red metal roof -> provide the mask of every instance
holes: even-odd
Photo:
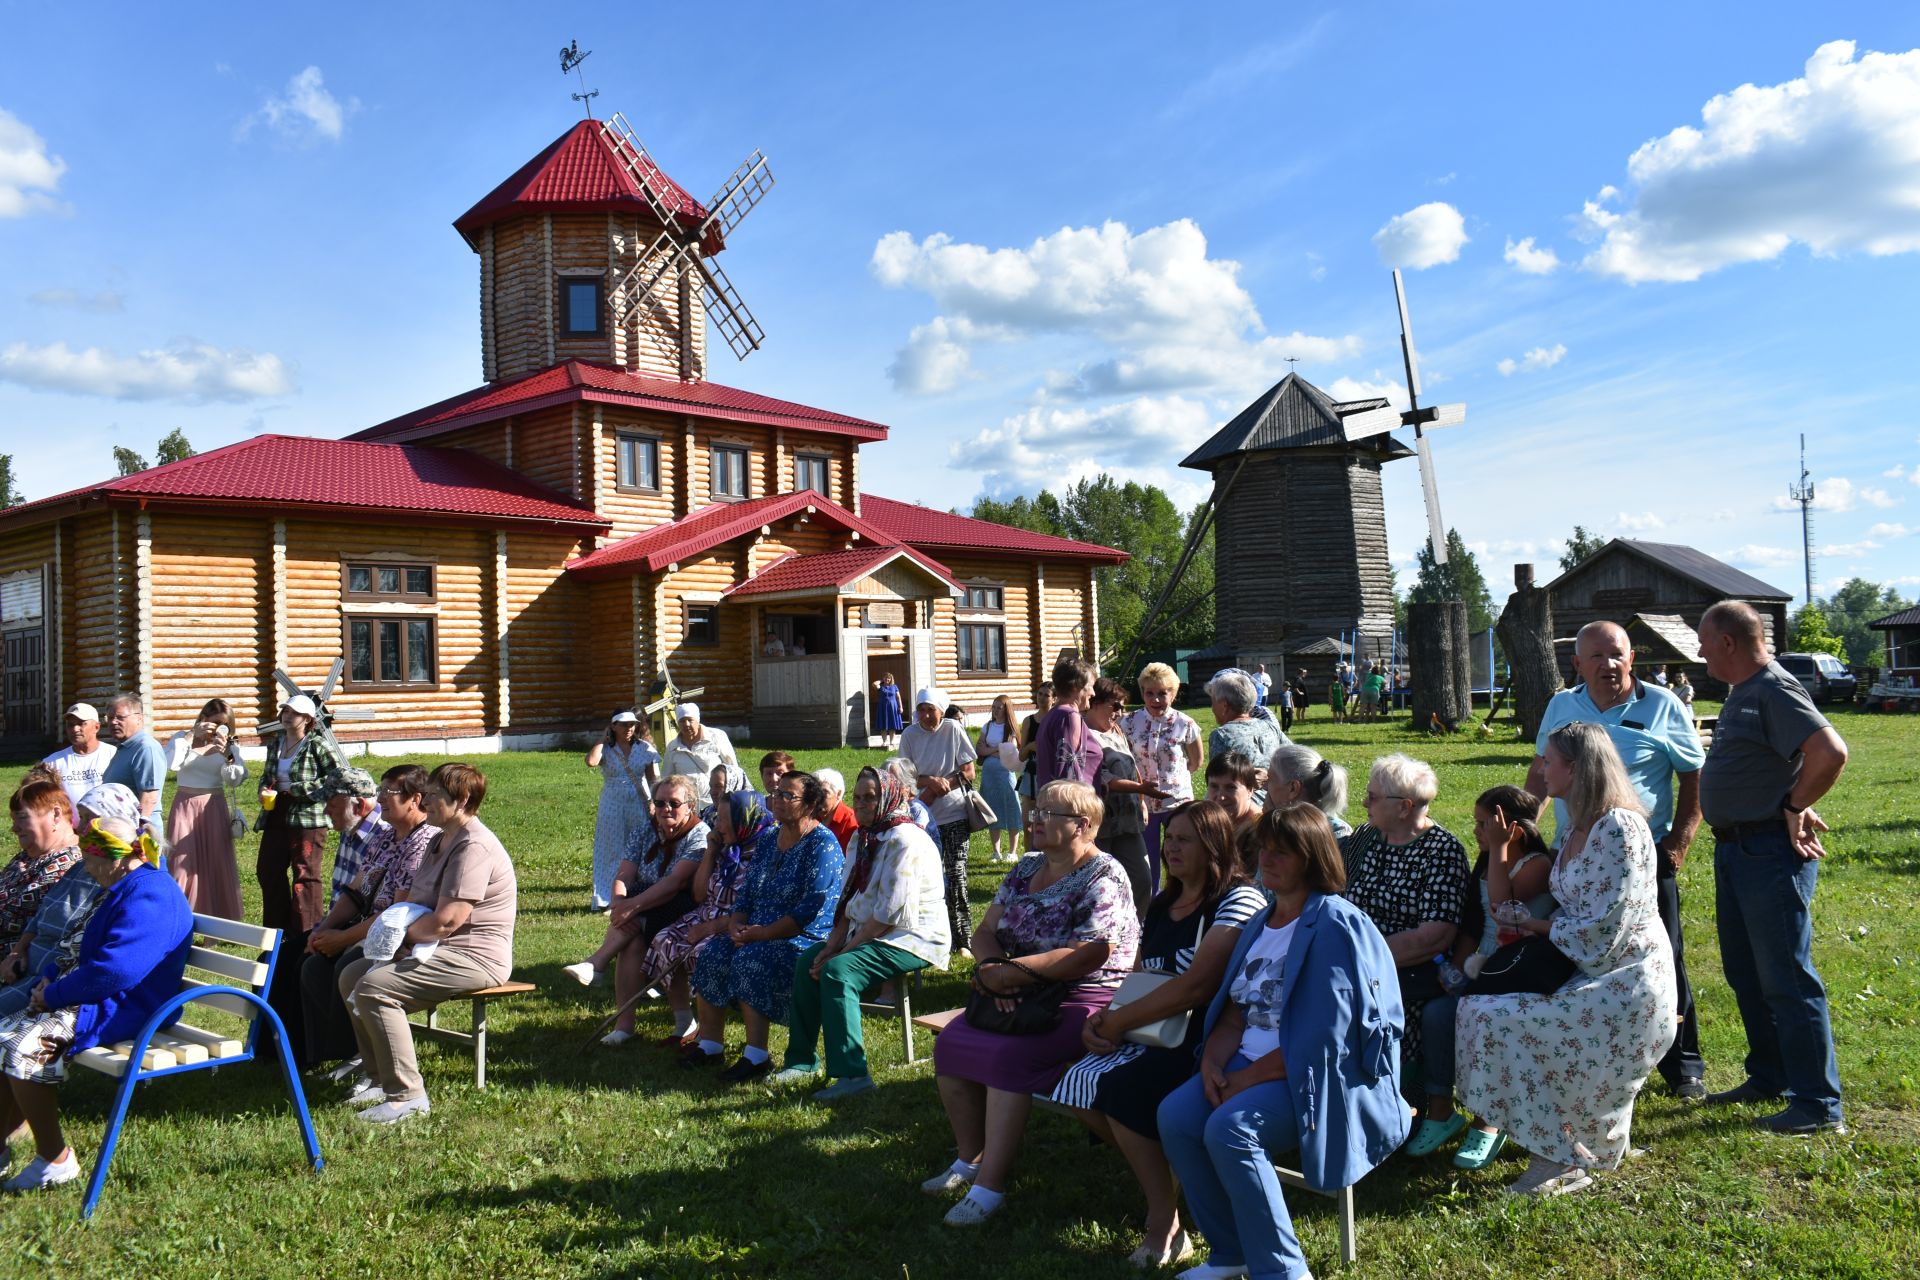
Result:
[[[0,521],[11,523],[23,515],[52,515],[52,508],[102,502],[129,505],[188,504],[245,508],[320,508],[333,512],[392,512],[427,518],[456,518],[474,523],[543,523],[596,531],[608,525],[598,514],[482,456],[463,450],[264,434],[189,458],[2,511]]]
[[[567,571],[591,578],[643,572],[656,572],[670,565],[695,558],[717,546],[806,510],[881,547],[898,547],[897,541],[828,499],[812,491],[798,491],[741,502],[709,504],[681,518],[616,542],[567,564]]]
[[[515,215],[555,211],[586,212],[638,209],[652,215],[652,206],[603,134],[604,122],[586,120],[575,124],[453,223],[477,251],[480,231],[486,226]],[[655,190],[684,229],[697,229],[706,218],[708,210],[655,165],[652,169]],[[719,252],[724,246],[716,231],[702,247],[708,254]]]
[[[479,387],[350,435],[353,440],[411,441],[537,409],[575,401],[629,406],[727,421],[792,428],[874,441],[887,439],[888,427],[876,423],[705,381],[691,382],[645,377],[616,367],[571,359],[510,382]]]
[[[1083,560],[1109,564],[1125,563],[1130,554],[1113,548],[1010,527],[866,493],[861,497],[861,512],[866,519],[894,539],[913,546],[992,556],[1018,556]]]
[[[958,593],[964,590],[941,565],[903,546],[860,546],[842,551],[805,555],[791,553],[772,563],[748,580],[729,589],[725,594],[729,598],[800,593],[840,589],[854,583],[897,557],[906,558],[944,583],[950,591]]]

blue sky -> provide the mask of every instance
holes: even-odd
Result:
[[[770,336],[746,363],[719,354],[714,380],[888,422],[894,438],[862,453],[871,490],[945,506],[1057,484],[1104,468],[1200,498],[1205,480],[1176,461],[1300,358],[1299,373],[1339,395],[1396,390],[1401,379],[1388,262],[1403,264],[1432,398],[1467,402],[1468,423],[1435,437],[1442,504],[1499,591],[1516,559],[1551,566],[1570,527],[1697,545],[1799,593],[1798,510],[1781,510],[1803,431],[1816,484],[1819,590],[1856,574],[1920,588],[1920,373],[1913,304],[1920,280],[1920,8],[1618,5],[1601,14],[1533,5],[1175,7],[1111,4],[941,6],[738,5],[669,39],[658,7],[463,5],[457,22],[421,5],[272,13],[127,7],[78,19],[55,7],[0,4],[0,441],[29,497],[110,474],[114,443],[145,451],[176,425],[202,450],[262,431],[342,435],[479,382],[475,260],[449,222],[579,116],[554,51],[577,38],[600,110],[623,110],[669,173],[704,196],[755,146],[768,153],[780,184],[736,234],[723,261]],[[1412,463],[1388,468],[1389,538],[1407,563],[1426,531]]]

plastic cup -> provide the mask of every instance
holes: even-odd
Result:
[[[262,811],[269,812],[274,810],[277,800],[277,790],[270,788],[262,788],[259,794]]]
[[[1516,900],[1510,900],[1494,905],[1493,914],[1498,926],[1496,936],[1498,945],[1504,946],[1521,939],[1526,934],[1517,927],[1519,923],[1530,918],[1531,914],[1526,905]]]

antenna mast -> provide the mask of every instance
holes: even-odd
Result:
[[[587,90],[584,79],[584,72],[579,70],[580,66],[591,54],[591,50],[583,53],[578,50],[576,39],[559,52],[563,76],[572,72],[578,75],[582,92],[570,94],[573,100],[584,104],[587,119],[593,119],[591,100],[600,95],[598,90]]]
[[[1789,488],[1790,499],[1801,506],[1803,530],[1803,557],[1805,569],[1805,583],[1806,599],[1809,606],[1813,601],[1813,576],[1812,525],[1811,512],[1815,497],[1815,489],[1805,463],[1805,438],[1803,433],[1800,437],[1800,471],[1798,483]]]

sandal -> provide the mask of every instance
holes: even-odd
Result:
[[[1403,1148],[1404,1153],[1412,1159],[1431,1155],[1447,1142],[1460,1134],[1467,1126],[1467,1117],[1455,1111],[1445,1122],[1423,1119]]]
[[[1508,1140],[1504,1131],[1487,1132],[1477,1128],[1468,1133],[1452,1162],[1456,1168],[1471,1170],[1487,1167],[1500,1153]]]

